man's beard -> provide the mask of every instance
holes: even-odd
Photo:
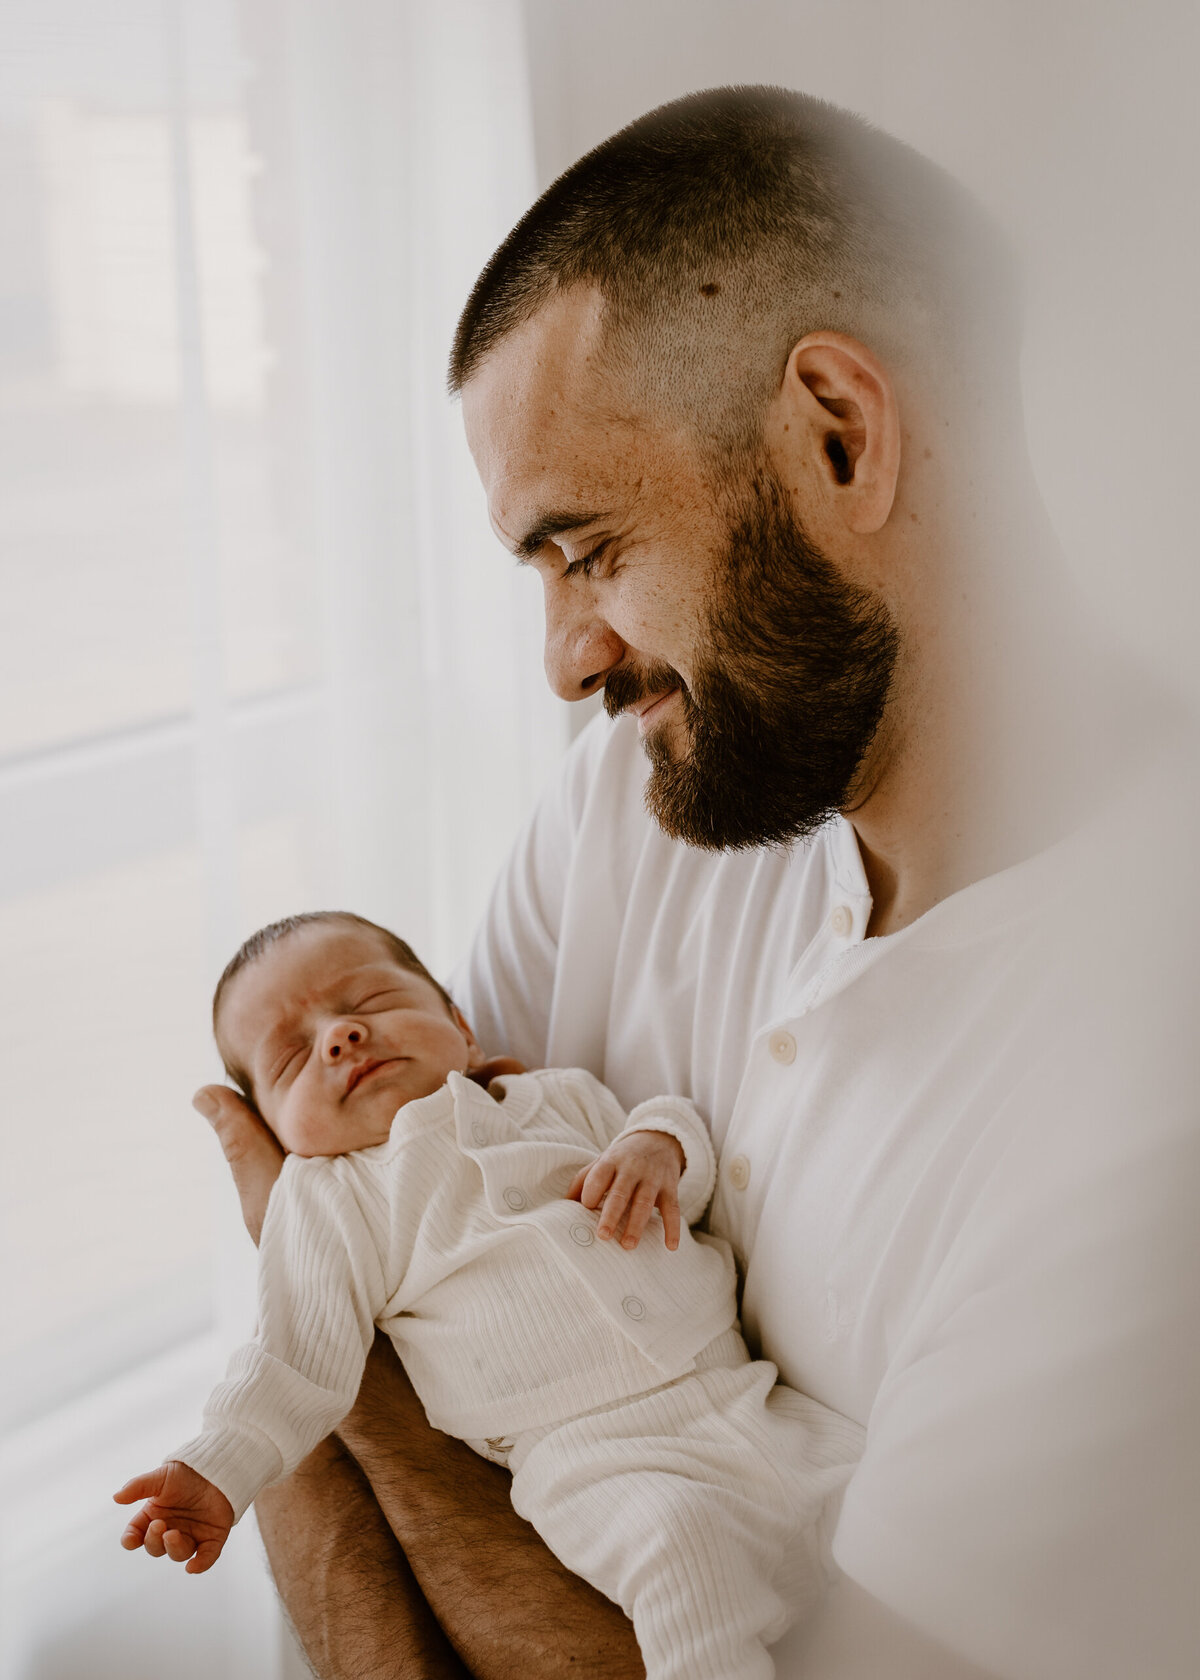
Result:
[[[605,679],[605,708],[613,717],[640,699],[678,688],[689,744],[677,758],[668,744],[666,724],[650,732],[643,743],[652,766],[645,795],[648,810],[668,836],[711,851],[793,842],[812,834],[831,814],[846,807],[858,772],[884,712],[900,642],[895,624],[882,600],[842,579],[805,535],[775,474],[763,468],[749,484],[730,527],[728,547],[715,568],[714,588],[690,690],[669,665],[620,666]]]

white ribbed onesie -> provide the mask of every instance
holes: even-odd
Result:
[[[773,1364],[751,1361],[736,1325],[736,1280],[728,1245],[684,1228],[677,1253],[667,1251],[656,1219],[633,1252],[595,1240],[596,1215],[563,1196],[575,1173],[624,1130],[659,1129],[679,1138],[687,1161],[679,1189],[683,1220],[698,1220],[712,1192],[715,1164],[706,1130],[690,1103],[671,1097],[651,1099],[626,1118],[610,1091],[581,1069],[521,1075],[493,1082],[493,1096],[456,1073],[439,1092],[401,1108],[383,1145],[337,1157],[288,1158],[270,1199],[260,1245],[259,1327],[207,1403],[204,1432],[173,1454],[221,1488],[239,1517],[263,1486],[288,1474],[353,1405],[376,1323],[390,1336],[434,1425],[513,1469],[512,1501],[566,1565],[623,1607],[633,1620],[650,1680],[745,1680],[774,1673],[766,1648],[824,1586],[827,1536],[840,1493],[862,1448],[862,1431],[781,1385]]]

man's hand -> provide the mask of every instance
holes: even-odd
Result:
[[[234,1513],[228,1498],[213,1484],[181,1461],[170,1461],[154,1470],[132,1478],[113,1497],[116,1503],[128,1504],[144,1497],[147,1501],[121,1535],[121,1545],[130,1550],[142,1547],[153,1557],[169,1556],[175,1562],[184,1562],[188,1573],[203,1573],[215,1563],[233,1525]]]
[[[197,1090],[192,1105],[213,1127],[233,1176],[247,1230],[257,1246],[270,1193],[282,1167],[285,1153],[267,1126],[237,1093],[225,1086],[209,1085]]]
[[[667,1249],[677,1250],[680,1237],[679,1182],[685,1163],[684,1151],[678,1140],[669,1134],[647,1130],[628,1133],[617,1139],[590,1166],[579,1171],[565,1195],[592,1210],[604,1203],[596,1234],[605,1241],[619,1234],[623,1248],[635,1248],[656,1205],[662,1214]]]
[[[486,1090],[492,1079],[507,1076],[524,1074],[527,1070],[522,1063],[512,1057],[501,1056],[490,1058],[468,1075]]]

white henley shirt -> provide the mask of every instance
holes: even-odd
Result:
[[[959,1656],[1012,1680],[1193,1680],[1200,1671],[1200,1626],[1192,1577],[1200,1551],[1200,1346],[1194,1034],[1182,1009],[1195,999],[1194,939],[1161,951],[1142,934],[1166,931],[1180,903],[1161,843],[1158,877],[1136,800],[1115,848],[1109,831],[1069,842],[954,895],[896,935],[865,940],[871,900],[852,829],[839,818],[795,848],[711,855],[667,841],[642,808],[645,765],[632,721],[599,719],[580,736],[512,854],[468,961],[450,985],[482,1043],[533,1064],[587,1066],[628,1106],[658,1090],[690,1097],[711,1126],[721,1168],[709,1226],[732,1243],[744,1279],[743,1326],[752,1351],[776,1362],[783,1380],[867,1428],[867,1448],[847,1492],[833,1547],[842,1571]],[[1121,893],[1141,861],[1142,907]],[[780,1675],[800,1673],[779,1648]]]

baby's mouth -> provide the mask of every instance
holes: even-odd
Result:
[[[346,1084],[344,1095],[348,1096],[362,1080],[385,1064],[379,1060],[369,1060],[358,1064],[352,1070]]]

